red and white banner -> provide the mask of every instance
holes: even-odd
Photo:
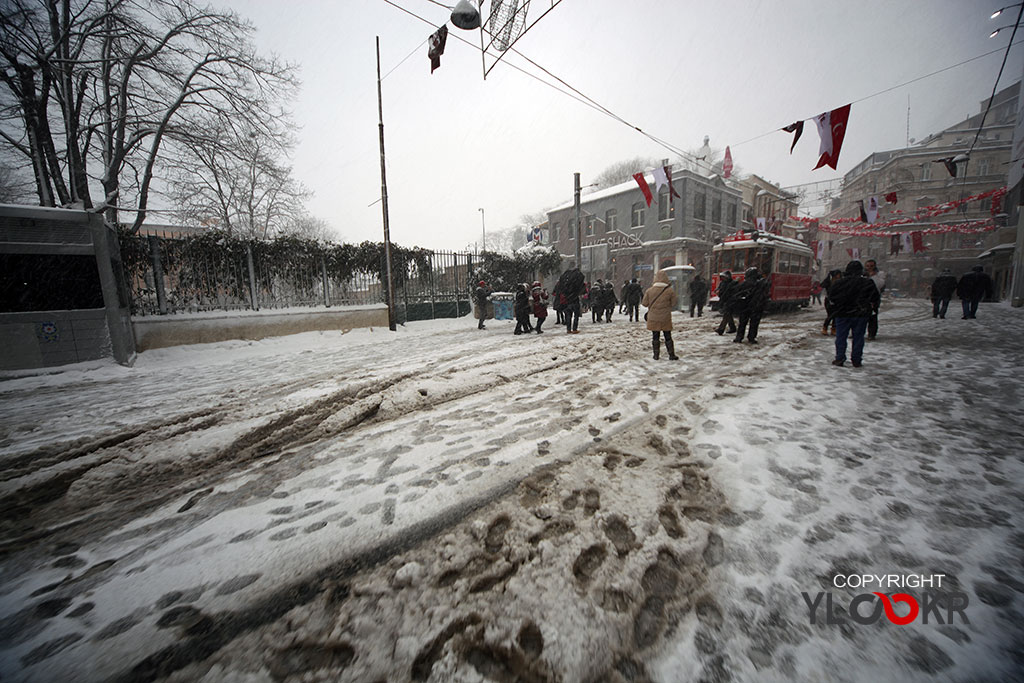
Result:
[[[877,220],[878,212],[878,198],[873,196],[868,198],[865,211],[868,223],[873,223]]]
[[[633,177],[639,186],[645,198],[647,206],[650,207],[653,197],[649,186],[642,172],[633,174]]]
[[[723,164],[723,175],[725,179],[730,179],[733,168],[733,162],[731,153],[729,145],[727,146],[725,152]]]

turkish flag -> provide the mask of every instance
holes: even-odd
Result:
[[[928,250],[923,243],[923,235],[920,231],[916,231],[911,233],[911,237],[913,246],[913,253],[923,252]]]
[[[850,104],[821,114],[815,118],[821,140],[819,150],[820,158],[814,170],[826,165],[836,169],[841,147],[845,136],[851,105]]]
[[[633,177],[638,184],[645,198],[647,206],[650,207],[653,199],[653,196],[648,183],[645,179],[644,174],[641,172],[633,174]]]
[[[429,37],[428,56],[431,62],[431,73],[440,66],[440,58],[444,53],[448,32],[447,25],[442,25],[438,30]]]
[[[727,146],[725,152],[723,164],[723,174],[725,179],[729,179],[731,175],[733,168],[733,162],[731,153],[729,145]]]
[[[897,192],[891,192],[886,194],[885,195],[885,200],[890,203],[895,204],[898,202]]]

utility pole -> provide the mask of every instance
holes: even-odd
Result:
[[[482,245],[481,252],[486,251],[486,241],[485,218],[485,213],[484,208],[478,208],[481,214],[482,232]]]
[[[389,223],[385,163],[384,128],[382,113],[382,104],[379,45],[379,35],[376,39],[377,77],[379,124],[379,138],[382,188],[381,192],[382,204],[385,256],[386,282],[389,327],[390,331],[396,331],[396,323],[392,271],[391,247],[389,229]]]
[[[576,242],[575,249],[575,254],[576,268],[581,269],[581,251],[580,216],[581,212],[580,201],[581,186],[580,185],[580,172],[574,173],[574,206],[575,238]]]

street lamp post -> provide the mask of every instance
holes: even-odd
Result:
[[[481,213],[482,235],[482,247],[481,251],[486,251],[486,241],[485,218],[485,213],[484,208],[478,208],[479,212]]]

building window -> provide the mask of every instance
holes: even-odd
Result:
[[[551,241],[556,244],[560,239],[560,224],[557,222],[553,222],[551,229]]]
[[[674,203],[667,187],[659,191],[658,200],[658,217],[659,221],[674,219],[675,214],[674,208]]]
[[[608,232],[612,232],[617,230],[617,209],[610,209],[606,211],[605,222],[605,230]]]
[[[642,227],[645,223],[645,205],[641,202],[637,202],[632,205],[631,227]]]
[[[930,163],[926,163],[922,165],[921,181],[926,181],[931,179],[931,168]]]
[[[722,199],[717,198],[712,201],[712,223],[717,224],[721,224],[722,212]]]
[[[737,210],[737,206],[734,204],[729,204],[727,207],[727,225],[731,227],[736,227]]]
[[[590,237],[594,237],[595,223],[595,216],[590,215],[585,218],[585,236]]]
[[[706,194],[695,194],[694,199],[694,210],[693,217],[699,219],[706,219]]]
[[[987,175],[989,172],[989,158],[983,158],[979,160],[978,167],[978,175]]]
[[[570,241],[577,239],[577,235],[578,225],[577,221],[574,219],[569,221],[569,237]]]

